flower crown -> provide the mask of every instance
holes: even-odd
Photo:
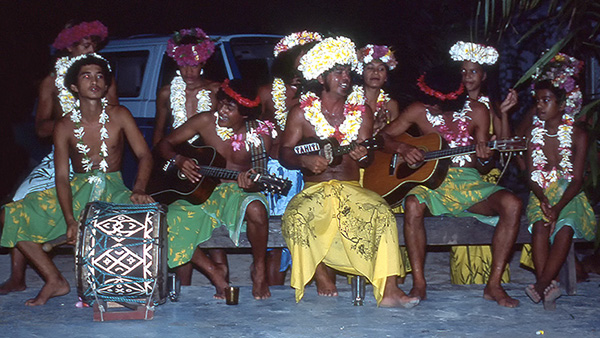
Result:
[[[362,75],[362,63],[358,62],[355,44],[348,38],[339,36],[335,38],[327,38],[317,44],[306,53],[300,60],[300,64],[297,69],[302,72],[305,79],[310,81],[315,79],[320,75],[338,65],[350,65],[353,71]]]
[[[249,108],[253,108],[257,107],[260,103],[260,97],[258,96],[253,100],[251,100],[242,96],[238,93],[233,90],[229,85],[229,79],[225,79],[222,83],[221,85],[221,89],[229,96],[234,99],[237,103],[245,107]]]
[[[199,28],[194,28],[190,29],[183,29],[174,33],[174,36],[168,40],[167,47],[167,55],[176,61],[178,66],[196,66],[202,64],[211,56],[215,48],[215,44],[203,30]],[[195,37],[196,43],[180,44],[180,41],[187,36]]]
[[[108,70],[112,73],[112,69],[107,59],[96,53],[87,53],[89,54],[84,54],[74,57],[73,57],[68,60],[68,64],[66,66],[66,71],[68,72],[73,65],[78,61],[89,58],[95,58],[103,61],[106,62]]]
[[[107,27],[97,20],[92,22],[83,22],[77,25],[67,28],[63,29],[59,34],[55,40],[52,45],[55,49],[61,50],[71,46],[79,41],[84,38],[90,36],[98,36],[101,40],[105,40],[108,35],[108,31]]]
[[[419,77],[417,81],[417,85],[421,91],[442,101],[449,100],[456,100],[464,91],[464,85],[461,83],[459,88],[455,91],[447,94],[442,93],[431,88],[425,82],[425,73]]]
[[[389,70],[393,70],[398,64],[393,52],[390,48],[384,45],[378,45],[368,44],[362,48],[358,51],[358,55],[359,61],[364,62],[362,63],[367,64],[375,60],[379,60],[384,63],[388,66]]]
[[[535,73],[531,76],[534,81],[532,85],[532,95],[535,95],[534,87],[536,82],[547,80],[551,81],[554,87],[562,89],[566,92],[566,102],[565,113],[572,116],[578,112],[581,108],[583,99],[580,88],[576,82],[576,79],[583,68],[584,62],[563,53],[557,53],[550,61],[547,65],[542,68],[537,68]]]
[[[311,42],[324,40],[318,32],[302,31],[300,32],[296,32],[284,37],[278,42],[274,48],[274,56],[277,57],[280,53],[285,52],[290,49],[294,47],[303,45]]]
[[[499,55],[497,51],[494,47],[477,44],[469,42],[457,41],[451,48],[449,52],[453,61],[468,61],[482,65],[485,64],[492,65],[496,63]]]

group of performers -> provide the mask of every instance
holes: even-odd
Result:
[[[43,305],[51,298],[69,293],[69,284],[40,245],[65,234],[70,244],[76,241],[78,215],[87,202],[144,203],[155,202],[146,192],[153,165],[165,171],[178,170],[193,184],[204,178],[196,160],[179,152],[183,144],[210,146],[226,160],[225,168],[240,173],[235,180],[223,180],[203,203],[196,204],[182,198],[168,205],[168,266],[176,271],[183,284],[189,284],[193,266],[201,270],[216,287],[215,298],[224,298],[223,289],[228,286],[228,259],[223,250],[201,250],[198,245],[211,238],[213,230],[224,225],[235,244],[245,231],[252,246],[252,293],[255,299],[270,298],[269,285],[283,284],[286,270],[291,264],[291,284],[300,302],[306,285],[314,279],[319,296],[337,296],[336,273],[362,275],[371,283],[378,306],[411,308],[427,298],[424,261],[426,251],[425,214],[476,217],[496,228],[491,246],[454,248],[451,272],[453,283],[485,283],[483,297],[506,307],[516,307],[519,302],[507,294],[500,283],[508,281],[507,263],[519,230],[522,202],[515,194],[497,185],[498,175],[487,174],[496,165],[488,140],[510,138],[509,112],[517,105],[517,93],[511,89],[503,102],[492,102],[485,93],[486,67],[496,63],[499,55],[493,47],[459,41],[450,49],[450,57],[459,68],[435,68],[417,80],[423,98],[401,111],[397,101],[384,91],[389,72],[399,65],[390,47],[370,44],[358,49],[350,38],[303,31],[287,35],[274,47],[273,82],[260,88],[247,79],[216,82],[204,78],[202,69],[214,51],[214,42],[200,28],[182,29],[168,41],[167,53],[179,67],[175,78],[158,92],[153,144],[154,159],[130,112],[118,103],[110,64],[95,52],[100,42],[107,37],[106,27],[97,21],[68,26],[59,34],[53,46],[66,54],[56,62],[56,70],[42,82],[35,129],[40,137],[53,135],[54,149],[20,189],[14,201],[2,207],[2,246],[11,248],[11,276],[0,288],[0,294],[24,290],[27,261],[38,269],[46,284],[27,305]],[[588,136],[573,118],[581,109],[582,96],[576,80],[583,63],[560,53],[533,77],[537,112],[526,135],[529,143],[525,157],[532,193],[526,210],[533,236],[533,259],[537,281],[524,290],[534,302],[543,302],[545,308],[554,308],[560,293],[556,279],[573,238],[593,239],[595,218],[585,195],[581,192]],[[416,186],[403,199],[405,250],[399,248],[397,228],[392,209],[382,197],[361,185],[362,170],[372,164],[374,155],[363,142],[378,135],[384,151],[397,154],[406,163],[417,166],[425,160],[423,151],[396,138],[413,127],[423,134],[438,133],[451,148],[475,145],[475,153],[454,156],[446,177],[438,188]],[[348,150],[335,164],[322,154],[297,154],[295,147],[308,138],[331,140]],[[124,186],[120,172],[125,139],[138,159],[138,174],[132,191]],[[283,176],[294,183],[288,195],[263,194],[256,173]],[[266,248],[270,215],[282,215],[282,231],[288,250]],[[398,286],[398,280],[411,270],[414,284],[407,295]]]

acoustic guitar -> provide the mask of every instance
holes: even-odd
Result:
[[[298,155],[319,155],[327,159],[330,166],[335,166],[340,164],[342,160],[342,155],[347,154],[358,145],[354,142],[347,145],[341,146],[336,138],[318,139],[320,138],[312,137],[303,140],[302,142],[293,148],[295,153]],[[366,147],[369,150],[379,149],[383,143],[381,136],[376,136],[366,140],[359,145]]]
[[[225,169],[226,161],[212,146],[196,146],[185,143],[177,147],[177,153],[193,159],[200,167],[198,171],[202,176],[199,182],[193,183],[174,165],[169,168],[165,168],[163,159],[155,152],[154,157],[154,166],[147,190],[149,195],[161,203],[169,204],[180,199],[184,199],[193,204],[200,204],[207,200],[220,181],[220,179],[235,180],[241,172]],[[291,181],[263,173],[253,173],[251,177],[262,189],[270,192],[287,195],[291,187]]]
[[[413,137],[408,134],[402,134],[394,139],[414,146],[424,152],[425,162],[410,167],[399,155],[381,152],[375,152],[374,162],[365,170],[363,182],[364,187],[380,194],[392,207],[397,206],[409,191],[416,185],[424,185],[432,189],[437,188],[445,179],[450,163],[450,157],[475,153],[475,145],[447,148],[445,141],[439,134],[433,133],[418,137]],[[513,139],[489,141],[487,146],[500,152],[523,151],[527,149],[526,139],[522,138],[513,138]]]

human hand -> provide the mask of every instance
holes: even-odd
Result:
[[[518,102],[518,96],[517,92],[513,89],[509,89],[509,92],[507,96],[500,106],[500,112],[503,114],[508,114],[508,113]]]
[[[190,158],[184,156],[178,155],[175,163],[176,165],[190,182],[195,183],[199,182],[202,176],[198,171],[200,168],[194,160]]]
[[[67,221],[67,232],[66,234],[67,238],[67,242],[66,243],[71,245],[75,245],[77,240],[77,235],[79,226],[79,222],[74,219],[70,219],[72,220]]]
[[[256,174],[256,171],[253,169],[251,169],[247,171],[239,174],[237,178],[238,186],[243,189],[247,190],[253,188],[255,188],[256,184],[256,180],[257,181],[259,177],[258,175],[253,179],[251,178],[252,174]]]
[[[356,145],[349,153],[350,158],[356,161],[361,161],[367,158],[368,154],[366,147],[360,145]]]
[[[315,174],[320,174],[327,170],[329,164],[327,159],[321,156],[317,155],[304,155],[300,156],[301,166],[309,170]]]
[[[540,204],[543,213],[545,217],[544,222],[544,226],[550,226],[550,233],[553,233],[555,228],[557,219],[558,219],[559,211],[557,207],[555,206],[550,206],[549,202],[548,201],[544,201]]]
[[[478,142],[476,145],[476,156],[481,159],[487,160],[491,157],[493,152],[489,146],[488,147],[488,142]],[[495,135],[491,137],[491,141],[495,140],[496,136]]]
[[[405,143],[401,143],[398,147],[398,153],[408,165],[416,165],[422,163],[424,160],[424,152],[419,149],[411,145]]]
[[[151,196],[140,190],[134,190],[130,196],[130,200],[135,204],[141,204],[154,203],[155,201]]]

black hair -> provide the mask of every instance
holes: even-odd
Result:
[[[555,96],[558,103],[562,103],[566,101],[566,92],[564,89],[557,87],[554,86],[551,80],[541,80],[543,81],[539,81],[534,84],[534,89],[535,91],[539,90],[543,90],[546,89],[551,91]]]
[[[234,92],[238,94],[242,97],[251,101],[254,101],[257,97],[257,87],[252,81],[239,79],[230,80],[228,85]],[[229,96],[221,87],[217,93],[217,100],[220,101],[224,100],[232,103],[236,104],[240,115],[248,117],[251,120],[257,119],[261,112],[259,106],[255,107],[247,107],[238,103],[234,97]]]
[[[99,66],[104,77],[105,83],[108,88],[112,82],[112,75],[107,61],[90,55],[88,53],[88,56],[83,58],[76,61],[70,66],[65,75],[64,80],[64,85],[69,91],[75,95],[78,94],[71,89],[71,85],[76,85],[78,77],[80,71],[83,66],[90,65],[94,64]]]
[[[424,83],[433,90],[445,94],[455,92],[462,86],[462,77],[457,64],[453,63],[449,64],[447,63],[428,70],[424,75]],[[425,104],[438,106],[444,111],[458,111],[462,108],[467,98],[467,94],[465,90],[455,99],[449,99],[443,100],[419,90],[418,99]]]
[[[314,46],[318,42],[314,41],[303,45],[299,45],[282,52],[275,58],[271,67],[271,72],[274,77],[281,78],[287,85],[291,82],[293,78],[297,76],[301,77],[302,76],[295,66],[295,62],[299,55],[307,51]]]

